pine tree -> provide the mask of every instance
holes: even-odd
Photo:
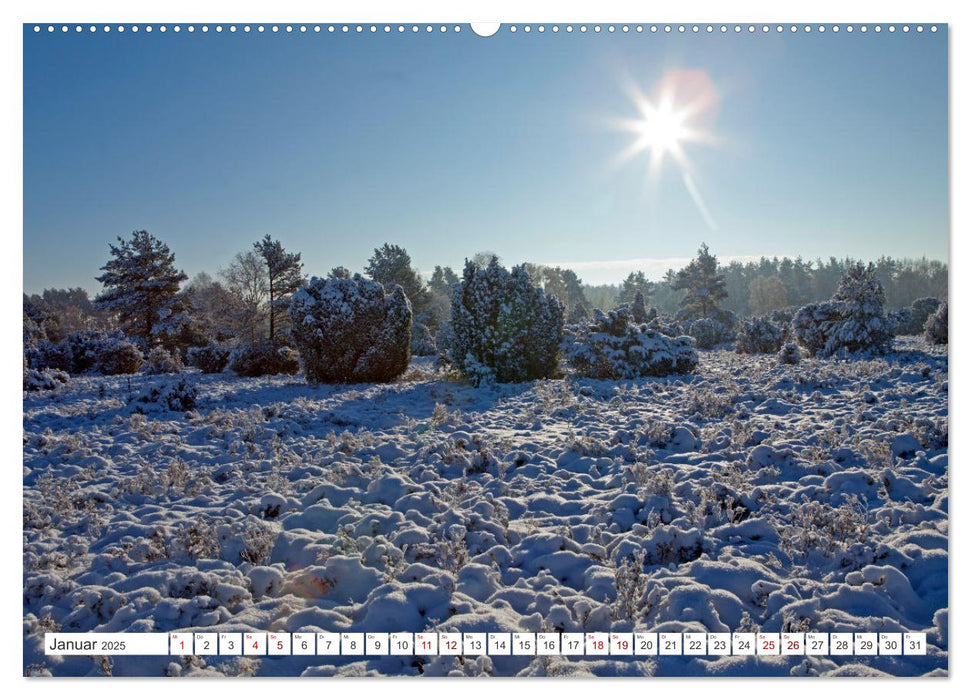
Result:
[[[254,248],[262,258],[267,269],[269,302],[269,340],[273,344],[276,335],[278,315],[282,311],[285,318],[290,296],[304,284],[300,254],[286,252],[279,240],[273,241],[268,233],[262,240],[255,243]]]
[[[643,294],[639,289],[635,294],[634,300],[630,306],[631,316],[634,323],[639,324],[646,323],[648,320],[648,314]]]
[[[644,300],[645,306],[654,292],[654,285],[646,277],[644,271],[634,271],[629,274],[622,284],[617,297],[617,305],[634,303],[637,293],[641,294]]]
[[[134,231],[129,241],[119,237],[117,246],[109,244],[112,257],[102,268],[104,274],[96,278],[106,288],[95,300],[96,307],[116,315],[120,324],[128,334],[140,339],[145,346],[150,345],[155,333],[156,324],[169,315],[172,307],[178,298],[180,283],[187,280],[187,276],[173,265],[175,258],[167,246],[146,231]]]
[[[704,242],[698,252],[698,256],[677,274],[671,288],[675,290],[684,290],[688,292],[679,304],[683,314],[700,318],[710,318],[718,309],[718,303],[727,298],[727,294],[724,275],[718,273],[717,257],[709,253],[708,247]]]
[[[459,282],[459,278],[450,266],[443,267],[436,264],[428,286],[435,292],[446,295],[450,297],[452,287]]]
[[[424,283],[418,273],[412,266],[411,258],[405,249],[396,245],[386,243],[380,248],[376,248],[365,269],[365,273],[372,279],[384,286],[388,294],[392,294],[395,285],[400,285],[410,302],[415,317],[421,322],[427,321],[424,314],[429,302],[429,295]]]

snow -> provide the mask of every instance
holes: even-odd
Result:
[[[393,657],[173,658],[114,657],[113,675],[567,675],[937,675],[948,671],[948,349],[912,336],[895,338],[890,353],[877,357],[805,358],[797,365],[780,364],[773,354],[739,355],[729,348],[701,352],[691,374],[618,380],[567,378],[474,387],[416,358],[401,379],[384,384],[308,385],[301,374],[248,378],[188,370],[182,378],[197,400],[188,412],[168,400],[128,403],[132,396],[152,396],[161,379],[147,375],[73,376],[68,383],[24,393],[24,667],[59,675],[99,675],[98,658],[43,656],[43,631],[545,631],[713,630],[926,631],[928,656],[622,659]]]

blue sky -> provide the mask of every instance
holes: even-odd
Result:
[[[947,32],[859,34],[561,34],[434,35],[138,34],[36,34],[24,28],[24,288],[31,293],[50,286],[100,288],[94,280],[115,238],[144,228],[167,243],[188,275],[224,268],[235,253],[268,233],[302,254],[307,274],[322,274],[338,264],[359,271],[375,247],[388,240],[406,247],[420,271],[441,263],[457,267],[477,250],[494,250],[506,261],[572,264],[590,282],[618,280],[635,266],[655,272],[691,257],[703,240],[722,258],[767,255],[947,258]],[[634,138],[612,124],[638,115],[625,86],[631,82],[650,94],[666,74],[683,69],[707,74],[719,98],[707,126],[715,142],[684,144],[707,220],[671,158],[651,180],[643,152],[620,166],[612,165]]]

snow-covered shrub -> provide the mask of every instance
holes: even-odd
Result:
[[[289,309],[293,340],[299,352],[308,381],[316,383],[355,382],[383,382],[393,380],[406,370],[410,360],[412,313],[411,306],[402,288],[396,285],[389,295],[379,283],[356,274],[351,278],[313,278],[293,295]]]
[[[614,379],[689,373],[697,366],[698,356],[688,336],[675,338],[666,336],[644,324],[639,325],[632,323],[631,314],[626,305],[605,313],[596,309],[594,319],[578,328],[564,344],[566,358],[581,376],[602,379]]]
[[[189,348],[188,353],[188,359],[190,364],[199,369],[204,373],[211,374],[221,373],[229,363],[231,352],[230,348],[215,343],[211,343],[205,346]]]
[[[910,307],[914,313],[915,319],[923,327],[929,317],[938,310],[943,301],[934,297],[923,297],[915,300]]]
[[[120,333],[109,334],[102,331],[86,330],[74,332],[68,335],[63,342],[70,352],[71,360],[71,374],[81,374],[94,370],[102,351],[111,341],[122,337]]]
[[[786,343],[781,349],[778,354],[778,362],[782,365],[793,365],[797,364],[801,361],[802,353],[797,343]]]
[[[180,359],[176,356],[174,356],[161,346],[155,346],[149,352],[147,356],[143,367],[143,371],[148,374],[158,375],[163,374],[174,374],[182,371],[182,364]]]
[[[688,334],[683,326],[675,320],[669,317],[658,315],[652,306],[652,312],[655,312],[648,322],[648,327],[658,331],[665,335],[673,337],[677,337]]]
[[[198,389],[183,376],[177,381],[173,381],[150,387],[133,400],[136,413],[148,413],[158,411],[169,411],[182,412],[189,411],[195,408],[198,396]]]
[[[72,357],[70,347],[64,342],[56,344],[46,340],[41,340],[35,344],[25,347],[24,352],[30,369],[41,370],[48,368],[68,372],[72,369]]]
[[[710,349],[719,344],[729,341],[731,335],[728,329],[718,321],[710,318],[702,318],[691,322],[687,334],[694,338],[697,347],[703,349]]]
[[[23,391],[53,390],[69,382],[69,375],[64,371],[55,369],[26,369],[23,376]]]
[[[742,354],[771,353],[777,352],[783,344],[784,336],[782,329],[773,323],[766,316],[743,321],[737,333],[736,352]]]
[[[895,335],[914,335],[922,332],[922,326],[918,326],[913,308],[908,307],[887,313],[888,319],[893,323]]]
[[[439,352],[435,342],[435,338],[426,324],[420,323],[416,323],[412,325],[411,348],[411,355],[418,357],[423,357],[436,355]]]
[[[730,310],[715,308],[710,312],[709,317],[719,323],[724,329],[723,333],[726,338],[725,342],[729,342],[734,339],[734,334],[739,324],[739,320],[736,314]]]
[[[502,383],[525,381],[553,376],[557,371],[564,316],[563,306],[555,295],[545,293],[534,284],[525,266],[517,266],[508,271],[494,259],[485,268],[470,260],[466,264],[461,282],[452,289],[452,345],[448,349],[447,359],[475,385],[487,380]]]
[[[915,300],[910,307],[903,308],[888,315],[896,322],[897,326],[895,331],[896,335],[921,335],[929,317],[938,310],[941,304],[939,299],[932,297],[924,297]]]
[[[948,344],[948,305],[946,301],[941,303],[935,312],[929,316],[924,328],[924,336],[927,341],[934,344]]]
[[[881,283],[876,279],[874,268],[858,263],[849,267],[840,282],[836,292],[830,301],[806,306],[799,310],[793,320],[793,330],[798,341],[813,353],[825,357],[831,356],[839,352],[861,352],[884,353],[892,346],[894,324],[884,313],[884,294]]]
[[[826,346],[827,339],[833,326],[839,322],[840,316],[837,305],[831,302],[821,302],[806,305],[798,310],[792,320],[792,330],[796,340],[812,354],[820,354]]]
[[[58,344],[42,341],[25,349],[25,355],[32,369],[55,369],[75,374],[81,374],[94,371],[109,375],[137,372],[141,365],[143,357],[139,349],[119,332],[107,333],[100,331],[80,331],[71,334]]]
[[[230,370],[241,376],[253,377],[282,374],[293,375],[299,372],[300,367],[299,356],[293,349],[285,346],[278,346],[266,341],[245,345],[241,345],[234,349],[230,356],[228,365]]]
[[[116,336],[102,346],[97,362],[97,369],[101,374],[110,375],[130,374],[138,372],[143,362],[143,354],[135,344],[120,336]]]

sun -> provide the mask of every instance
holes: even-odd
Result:
[[[663,102],[656,107],[645,101],[640,107],[642,118],[633,125],[636,136],[635,146],[638,151],[648,151],[659,167],[665,156],[669,154],[680,163],[684,158],[682,144],[691,139],[692,133],[686,122],[688,116],[685,111],[676,109],[671,102]]]
[[[712,142],[710,126],[717,103],[717,94],[709,77],[701,71],[680,70],[670,72],[663,77],[650,97],[632,85],[627,89],[637,116],[615,122],[622,130],[632,134],[633,139],[617,159],[622,163],[642,154],[649,155],[649,169],[652,180],[659,175],[662,165],[669,157],[683,174],[691,169],[684,149],[688,143]]]

